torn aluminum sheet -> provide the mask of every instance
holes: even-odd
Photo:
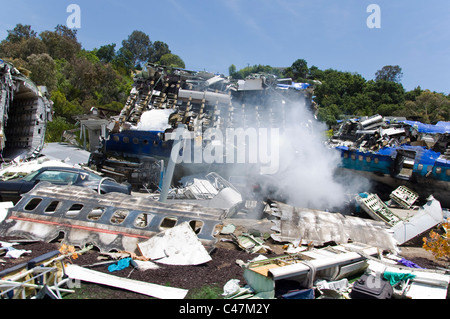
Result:
[[[66,274],[73,280],[80,280],[115,287],[143,294],[160,299],[182,299],[187,295],[188,290],[170,287],[162,286],[150,283],[119,277],[88,269],[75,265],[68,265],[65,270]]]
[[[199,240],[189,223],[184,222],[174,227],[166,230],[157,234],[145,242],[138,243],[139,249],[142,255],[163,264],[176,265],[199,265],[211,261],[212,259]]]
[[[278,202],[274,202],[267,211],[271,215],[279,217],[279,219],[272,221],[277,225],[272,228],[280,233],[270,235],[275,241],[295,242],[300,240],[302,244],[307,244],[312,242],[315,246],[320,246],[328,242],[334,242],[338,244],[344,244],[350,241],[366,244],[386,250],[397,251],[396,242],[392,236],[384,223],[366,219],[350,216],[345,216],[339,213],[333,213],[305,208],[299,208]]]
[[[9,210],[7,219],[0,224],[0,235],[17,236],[45,241],[51,241],[63,234],[65,243],[76,246],[82,247],[89,243],[97,247],[101,252],[118,251],[137,252],[137,244],[150,238],[164,229],[172,227],[179,223],[187,222],[196,226],[197,236],[208,251],[212,250],[217,240],[213,237],[214,229],[225,217],[225,211],[186,203],[168,204],[157,202],[148,198],[116,193],[101,195],[89,189],[75,186],[58,186],[42,182],[28,193],[24,194],[21,200],[14,207]]]

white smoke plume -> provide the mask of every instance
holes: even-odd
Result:
[[[340,164],[340,155],[338,151],[326,146],[326,125],[316,120],[311,111],[306,108],[305,103],[300,101],[286,106],[286,121],[285,130],[280,133],[279,158],[279,171],[275,174],[272,182],[281,196],[286,198],[287,203],[294,206],[325,210],[342,207],[348,199],[348,194],[355,194],[368,187],[364,180],[353,177],[342,178],[338,182],[334,177],[335,170]]]

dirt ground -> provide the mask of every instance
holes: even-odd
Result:
[[[246,262],[256,257],[259,254],[250,254],[244,251],[232,242],[218,241],[215,248],[210,254],[212,258],[210,262],[196,266],[183,266],[159,265],[160,269],[141,271],[131,266],[119,271],[111,273],[107,269],[108,265],[89,267],[91,269],[115,275],[145,282],[190,290],[186,299],[198,298],[203,299],[220,297],[225,283],[231,279],[239,279],[241,286],[246,284],[243,274],[243,269],[236,263],[237,259]],[[147,296],[124,290],[83,282],[80,289],[73,294],[69,294],[64,298],[71,299],[149,299]],[[442,260],[436,260],[431,253],[421,248],[419,239],[401,248],[400,256],[415,263],[421,267],[431,269],[438,267],[445,268],[450,267],[450,262]],[[14,248],[30,250],[31,254],[15,259],[6,259],[0,255],[0,272],[17,264],[25,262],[30,259],[60,248],[61,243],[34,242],[16,246]],[[78,257],[73,263],[82,266],[91,265],[100,262],[100,253],[94,249]],[[271,253],[266,254],[267,258],[282,255],[284,250],[280,244],[268,239],[265,243],[273,249]],[[215,292],[214,296],[197,296],[206,287],[213,288]],[[14,238],[0,237],[0,241],[13,241]]]

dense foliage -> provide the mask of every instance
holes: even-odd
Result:
[[[331,126],[341,119],[353,116],[368,116],[376,114],[401,117],[433,124],[439,121],[450,121],[450,95],[421,89],[420,86],[410,91],[406,91],[400,82],[402,75],[402,69],[398,66],[385,66],[375,73],[375,80],[367,80],[359,74],[331,69],[321,70],[315,66],[308,67],[307,62],[302,59],[298,59],[290,67],[283,69],[278,69],[267,66],[256,65],[237,71],[234,65],[229,66],[230,75],[238,79],[255,72],[259,73],[266,72],[292,78],[296,82],[306,82],[312,84],[315,88],[315,95],[314,99],[318,106],[318,118]]]
[[[61,25],[56,26],[54,31],[44,31],[38,34],[28,25],[17,24],[13,30],[8,30],[8,36],[0,44],[0,58],[10,62],[27,74],[38,85],[46,85],[54,102],[55,120],[48,125],[47,141],[58,141],[63,131],[74,128],[76,123],[72,116],[88,113],[92,107],[103,108],[115,111],[120,111],[125,103],[133,82],[133,75],[148,62],[176,67],[185,68],[185,63],[179,56],[172,53],[167,44],[161,41],[151,41],[149,36],[141,31],[133,31],[118,49],[115,44],[107,44],[90,51],[83,49],[77,38],[77,30]],[[229,76],[235,79],[242,79],[253,73],[269,73],[286,78],[291,78],[296,82],[308,82],[315,86],[315,101],[318,106],[318,118],[330,125],[347,116],[355,116],[379,114],[387,116],[403,116],[420,120],[427,123],[434,123],[438,121],[449,121],[450,96],[440,93],[423,90],[419,87],[407,93],[401,83],[402,71],[399,66],[385,66],[375,74],[375,80],[367,80],[357,73],[344,72],[332,69],[321,70],[315,66],[309,67],[304,59],[297,59],[289,68],[278,68],[260,65],[248,66],[238,71],[235,65],[229,66]]]

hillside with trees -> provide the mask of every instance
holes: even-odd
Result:
[[[47,131],[47,142],[59,141],[63,130],[75,128],[73,116],[88,113],[93,106],[119,112],[123,107],[133,84],[133,77],[147,62],[175,67],[185,68],[185,64],[181,57],[172,53],[167,44],[161,41],[152,41],[148,35],[141,31],[134,31],[118,46],[114,43],[101,46],[90,51],[83,48],[82,44],[77,40],[77,29],[70,29],[63,25],[57,25],[53,31],[44,31],[38,34],[28,25],[17,24],[13,30],[8,30],[7,38],[0,42],[0,58],[11,63],[26,74],[38,85],[46,85],[53,101],[55,116]],[[260,65],[248,66],[238,71],[235,65],[229,66],[229,76],[234,79],[242,79],[253,73],[270,73],[283,78],[291,78],[296,82],[310,82],[315,88],[315,95],[314,99],[318,106],[318,118],[331,126],[344,117],[380,114],[386,116],[402,116],[428,123],[450,120],[450,96],[418,87],[411,91],[406,91],[401,83],[402,71],[400,66],[385,66],[375,73],[375,80],[367,80],[359,74],[330,69],[322,70],[315,66],[309,67],[306,60],[298,59],[289,67],[281,68]]]
[[[184,67],[184,63],[181,58],[171,52],[167,44],[160,41],[151,41],[148,35],[140,31],[135,31],[122,41],[122,45],[118,50],[115,44],[107,44],[90,51],[83,49],[82,45],[77,38],[77,30],[70,29],[63,25],[57,25],[53,31],[44,31],[38,34],[28,25],[19,24],[12,30],[8,30],[8,35],[0,44],[0,58],[12,63],[38,85],[46,85],[54,105],[54,121],[48,124],[47,141],[59,141],[64,130],[75,128],[75,121],[72,116],[88,113],[92,107],[103,108],[114,111],[120,111],[125,104],[133,83],[133,76],[146,62],[159,63],[176,67]]]
[[[230,75],[237,79],[242,78],[249,74],[263,72],[272,73],[284,77],[290,77],[296,82],[304,82],[312,84],[315,88],[315,95],[314,99],[318,106],[318,118],[331,126],[339,120],[352,116],[370,116],[376,114],[384,116],[397,116],[432,124],[442,121],[450,121],[450,96],[418,87],[410,91],[406,91],[401,83],[402,71],[400,66],[385,66],[376,72],[374,80],[367,80],[358,73],[345,72],[332,69],[322,70],[315,66],[308,67],[307,61],[298,58],[290,67],[283,69],[257,65],[236,71],[234,64],[229,69]]]

